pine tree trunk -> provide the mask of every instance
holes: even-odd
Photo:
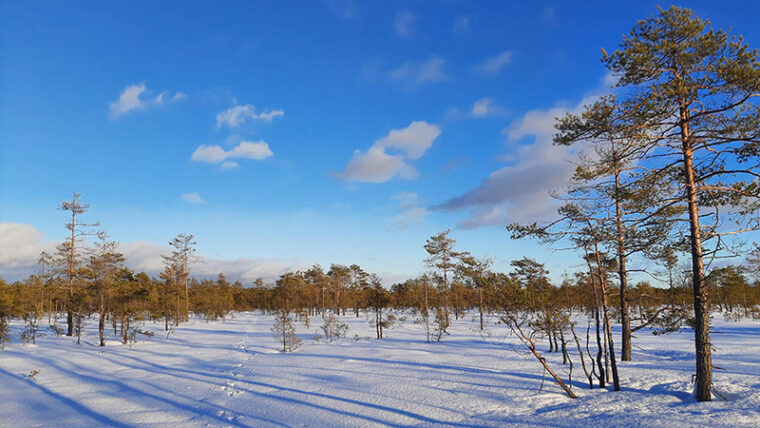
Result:
[[[596,363],[599,373],[597,376],[600,388],[604,388],[606,383],[604,367],[602,360],[603,354],[603,349],[602,340],[600,332],[600,317],[599,312],[600,300],[598,296],[596,283],[594,279],[594,274],[590,263],[588,263],[589,272],[589,276],[592,286],[594,304],[593,315],[594,313],[596,338],[597,346]]]
[[[73,329],[74,315],[72,310],[73,300],[73,288],[75,261],[75,242],[76,237],[75,233],[76,225],[76,209],[72,208],[71,236],[70,241],[68,275],[68,282],[67,323],[67,336],[73,336]],[[76,193],[72,199],[72,206],[74,206],[76,199]]]
[[[478,288],[479,300],[479,306],[480,326],[480,331],[484,330],[484,325],[483,304],[483,293],[482,288]]]
[[[613,382],[613,387],[615,391],[619,391],[620,387],[616,361],[616,357],[614,351],[614,345],[608,308],[606,276],[602,268],[601,260],[597,244],[595,242],[595,249],[597,264],[599,269],[602,303],[606,334],[606,340],[609,346],[609,360],[611,365]]]
[[[185,274],[185,315],[184,319],[189,322],[189,312],[190,314],[189,307],[189,276]]]
[[[589,373],[586,367],[585,360],[581,345],[579,340],[574,330],[573,324],[571,324],[570,329],[578,349],[579,355],[582,365],[583,370],[589,382],[589,388],[593,390],[593,378],[591,373]],[[587,338],[588,340],[588,335]]]
[[[552,339],[552,335],[551,331],[547,331],[547,334],[549,346],[549,351],[547,352],[551,353],[554,352],[554,347]]]
[[[693,152],[690,139],[688,122],[689,118],[687,108],[681,107],[681,132],[684,160],[684,170],[686,181],[686,193],[688,208],[690,228],[690,242],[692,261],[692,271],[695,323],[694,327],[696,359],[696,397],[698,401],[711,401],[712,371],[708,297],[704,281],[703,255],[697,198],[697,191],[693,161]]]
[[[443,331],[445,332],[450,322],[449,307],[449,290],[447,276],[447,268],[448,270],[447,261],[448,256],[445,252],[443,256],[444,291],[445,313],[444,312],[445,317],[445,325]]]
[[[430,335],[429,314],[428,291],[428,287],[427,280],[423,283],[424,289],[424,295],[425,313],[426,335],[426,342],[430,343]]]
[[[180,292],[181,291],[177,290],[176,301],[175,312],[174,321],[174,325],[178,327],[180,320]]]
[[[558,352],[560,349],[557,340],[557,335],[556,331],[552,333],[552,335],[554,343],[554,348],[555,352]]]
[[[622,215],[622,205],[620,191],[620,175],[617,169],[615,171],[615,188],[616,210],[617,243],[618,261],[618,271],[620,286],[620,304],[622,333],[621,342],[621,361],[631,361],[631,329],[627,296],[627,275],[625,247],[623,232]]]
[[[73,312],[69,309],[67,313],[67,336],[73,336],[74,324],[74,316]],[[69,298],[69,305],[71,305],[71,298]]]
[[[603,352],[602,337],[600,333],[600,329],[601,325],[600,320],[599,309],[597,306],[594,310],[595,321],[596,325],[596,331],[597,351],[596,360],[597,366],[599,373],[597,377],[599,382],[600,388],[604,388],[606,384],[603,359]]]
[[[100,346],[105,346],[105,338],[104,334],[105,326],[105,316],[104,312],[100,312],[99,326],[99,330]]]
[[[122,320],[123,338],[123,344],[128,344],[128,332],[129,324],[127,312],[125,309]]]

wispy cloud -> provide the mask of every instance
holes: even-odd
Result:
[[[430,56],[427,60],[419,61],[409,61],[394,69],[388,73],[389,78],[394,81],[411,86],[421,86],[427,84],[442,82],[450,78],[444,70],[445,60],[437,56]]]
[[[254,105],[250,104],[246,104],[244,105],[237,105],[229,108],[216,115],[217,127],[225,125],[231,127],[236,127],[240,125],[248,119],[259,120],[269,122],[275,118],[284,115],[284,111],[280,109],[274,110],[267,110],[257,114]]]
[[[460,223],[459,227],[468,229],[491,225],[503,226],[514,221],[523,222],[543,220],[553,216],[558,202],[550,196],[550,191],[563,191],[574,172],[575,164],[571,161],[578,156],[579,148],[557,146],[553,144],[555,118],[560,117],[569,112],[579,113],[582,108],[596,100],[600,94],[607,93],[610,89],[605,85],[610,79],[605,76],[603,84],[573,106],[558,106],[547,109],[539,109],[530,111],[511,123],[504,131],[509,143],[519,144],[514,152],[503,158],[507,164],[493,172],[474,188],[438,205],[432,209],[451,212],[468,211],[470,216]],[[532,144],[521,144],[524,138],[532,139]]]
[[[416,179],[419,173],[405,161],[419,159],[431,147],[435,139],[440,135],[441,131],[439,127],[423,121],[414,121],[406,128],[391,130],[389,134],[379,139],[364,153],[357,149],[345,169],[339,176],[343,180],[381,183],[386,182],[395,177],[410,180]],[[388,150],[397,152],[389,155]]]
[[[0,276],[7,280],[21,279],[39,271],[38,262],[41,250],[51,252],[55,250],[55,242],[48,241],[44,234],[30,224],[0,222]],[[215,277],[222,271],[230,281],[240,280],[249,283],[261,277],[266,281],[273,281],[286,272],[299,270],[305,267],[302,263],[295,261],[288,262],[276,259],[250,258],[224,259],[203,257],[191,265],[192,276],[202,278]],[[151,242],[141,240],[120,244],[118,249],[125,257],[125,264],[137,272],[145,272],[151,275],[156,275],[164,269],[164,263],[161,256],[170,253],[170,247]]]
[[[198,193],[186,193],[182,195],[182,199],[187,202],[190,203],[196,204],[200,204],[205,202],[200,196]]]
[[[452,118],[474,118],[476,119],[491,116],[504,116],[508,114],[508,110],[497,103],[496,99],[492,97],[484,97],[477,100],[467,109],[463,111],[456,107],[449,108],[446,112],[446,115]]]
[[[396,14],[394,21],[394,27],[395,33],[399,36],[404,37],[408,37],[414,35],[415,29],[415,25],[416,17],[409,11],[401,11]]]
[[[452,25],[452,30],[453,34],[458,35],[464,34],[470,31],[471,23],[471,19],[469,15],[462,15],[456,17]]]
[[[497,104],[495,98],[491,97],[484,97],[479,99],[474,102],[470,113],[472,117],[477,118],[485,117],[487,116],[502,115],[506,113],[506,109],[502,107]]]
[[[259,278],[272,282],[284,273],[305,268],[302,263],[294,262],[287,262],[275,259],[251,258],[221,259],[203,256],[191,265],[191,273],[193,277],[208,278],[215,278],[220,272],[224,273],[228,280],[233,281],[239,280],[249,284]],[[126,264],[138,272],[145,272],[152,275],[157,274],[165,268],[161,256],[167,254],[170,250],[167,246],[145,241],[136,241],[123,244],[119,247],[126,259]]]
[[[347,20],[355,19],[359,14],[362,4],[354,0],[323,0],[324,4],[327,6],[328,10],[337,15],[341,18]]]
[[[181,92],[171,93],[167,91],[161,92],[153,96],[151,91],[149,91],[144,83],[127,86],[121,93],[117,99],[109,104],[109,114],[113,119],[133,111],[145,109],[149,107],[162,105],[186,99],[187,95]]]
[[[194,151],[191,157],[193,161],[200,162],[222,164],[222,168],[226,169],[240,166],[237,162],[229,160],[232,159],[246,159],[261,160],[273,156],[273,153],[265,141],[262,140],[254,142],[248,141],[243,141],[231,150],[226,150],[220,146],[216,145],[201,145]]]
[[[499,73],[504,67],[510,63],[513,57],[513,52],[509,51],[504,51],[494,57],[488,58],[479,64],[475,65],[475,70],[481,73],[485,74],[494,75]]]
[[[393,217],[392,222],[393,226],[398,229],[403,229],[412,225],[423,223],[427,210],[419,205],[419,198],[416,193],[402,192],[392,196],[391,199],[398,201],[398,213]]]

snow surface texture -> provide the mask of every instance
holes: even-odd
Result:
[[[480,334],[473,314],[452,323],[451,334],[441,343],[425,343],[424,327],[409,317],[403,325],[387,332],[387,339],[376,340],[365,315],[340,317],[350,325],[348,337],[332,344],[313,340],[322,318],[313,318],[310,330],[298,324],[303,346],[297,353],[281,354],[271,334],[272,317],[244,312],[225,322],[192,321],[177,328],[168,338],[160,324],[147,323],[142,327],[156,332],[155,336],[128,347],[111,340],[104,349],[96,346],[96,321],[91,319],[81,346],[70,338],[49,335],[39,338],[36,346],[18,343],[19,324],[13,324],[13,343],[0,353],[0,426],[199,426],[541,426],[564,427],[587,426],[708,426],[713,427],[760,426],[760,323],[754,321],[726,322],[717,314],[713,326],[714,364],[726,370],[715,370],[715,387],[728,401],[718,398],[709,403],[697,403],[691,394],[694,362],[691,330],[660,337],[641,331],[634,337],[634,361],[619,363],[623,391],[588,390],[574,346],[574,389],[580,398],[571,400],[547,377],[541,393],[542,368],[493,317],[485,335]],[[568,366],[562,366],[560,353],[548,354],[545,340],[540,347],[552,367],[566,379]],[[585,320],[576,329],[585,340]]]

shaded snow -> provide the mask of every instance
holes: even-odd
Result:
[[[566,427],[599,424],[606,426],[709,426],[713,427],[760,426],[760,322],[727,323],[717,316],[713,328],[714,364],[726,370],[715,371],[715,388],[730,401],[697,402],[692,398],[693,348],[691,331],[658,337],[642,331],[635,336],[634,362],[619,363],[623,391],[588,390],[576,353],[573,377],[578,400],[569,400],[547,377],[541,393],[542,367],[492,318],[487,334],[481,335],[472,316],[453,322],[452,333],[441,343],[424,343],[424,327],[408,319],[404,325],[388,332],[388,338],[378,342],[365,317],[340,317],[350,325],[347,338],[333,344],[312,340],[321,320],[314,318],[310,329],[298,326],[304,345],[297,353],[281,354],[269,330],[273,318],[246,312],[224,322],[195,321],[181,325],[168,338],[161,325],[148,323],[142,327],[156,331],[155,336],[130,346],[118,344],[113,336],[105,348],[97,347],[93,319],[81,345],[66,337],[42,336],[36,346],[19,344],[17,338],[22,326],[13,324],[13,343],[0,354],[0,425],[5,426],[230,426],[543,426]],[[544,353],[550,363],[566,380],[567,366],[561,366],[561,355]],[[32,380],[28,376],[32,370],[40,371]]]

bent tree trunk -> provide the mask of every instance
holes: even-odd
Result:
[[[535,343],[529,336],[524,333],[519,324],[512,314],[507,314],[507,323],[521,341],[531,352],[537,360],[541,363],[543,367],[554,379],[571,399],[575,399],[577,398],[576,394],[570,389],[548,365],[543,357],[537,352]]]
[[[570,329],[573,335],[577,347],[583,370],[589,382],[589,388],[593,390],[593,379],[592,374],[588,371],[586,367],[584,355],[581,346],[580,342],[574,330],[574,325],[570,323]]]

